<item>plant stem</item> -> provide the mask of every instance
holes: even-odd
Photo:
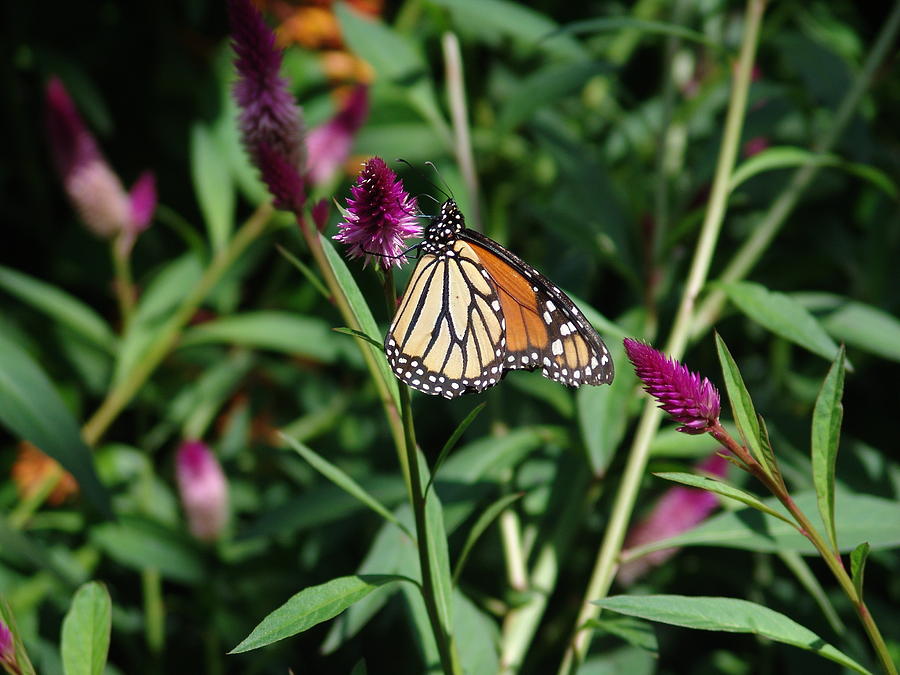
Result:
[[[781,193],[772,204],[760,223],[754,226],[752,234],[740,248],[721,274],[720,281],[731,282],[744,278],[764,253],[822,166],[815,164],[808,164],[797,169]],[[815,153],[829,152],[841,137],[864,93],[870,85],[876,70],[884,60],[895,39],[900,28],[900,1],[896,1],[868,56],[860,74],[838,108],[830,129],[812,146]],[[692,338],[706,333],[720,314],[725,302],[725,293],[720,290],[714,290],[705,299],[697,311],[692,330]]]
[[[442,46],[445,64],[447,95],[449,102],[453,129],[454,151],[465,181],[469,197],[470,226],[479,231],[483,231],[480,205],[478,180],[472,148],[467,111],[463,66],[459,41],[455,33],[445,32],[442,37]]]
[[[121,245],[123,234],[111,243],[111,250],[114,267],[114,287],[119,307],[123,335],[127,330],[134,312],[135,296],[130,261],[130,248],[126,252]]]
[[[706,214],[690,271],[665,352],[675,358],[680,358],[686,346],[696,298],[707,278],[712,257],[724,217],[730,178],[737,154],[746,108],[746,103],[766,0],[748,0],[745,13],[745,28],[729,103],[717,166]],[[560,675],[573,674],[585,657],[593,632],[590,628],[582,628],[586,622],[596,616],[598,609],[592,602],[605,596],[610,588],[618,565],[617,561],[647,462],[650,444],[661,418],[661,411],[648,399],[639,423],[610,519],[574,628],[572,637],[559,670]]]
[[[240,254],[264,232],[272,213],[271,205],[265,204],[257,209],[232,238],[226,248],[217,253],[197,284],[158,333],[144,355],[131,372],[112,389],[95,413],[82,428],[82,434],[87,445],[94,446],[121,411],[125,408],[177,342],[183,328],[209,293]]]
[[[145,637],[149,651],[158,658],[161,654],[164,646],[165,625],[165,613],[163,607],[160,572],[154,568],[145,568],[141,573],[144,604],[145,628]]]

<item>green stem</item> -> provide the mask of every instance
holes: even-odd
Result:
[[[145,637],[149,651],[158,658],[161,654],[164,646],[165,622],[162,595],[161,577],[159,571],[154,568],[145,568],[141,573],[144,604],[145,628]]]
[[[480,205],[478,180],[472,146],[468,119],[463,67],[459,41],[455,33],[445,32],[442,37],[442,46],[445,64],[447,91],[453,129],[454,151],[466,185],[469,197],[470,226],[479,231],[483,231]]]
[[[130,250],[123,250],[122,241],[123,234],[111,243],[112,256],[114,267],[114,287],[119,307],[123,335],[127,331],[133,315],[135,306],[135,295],[130,262]]]
[[[744,278],[759,260],[785,222],[806,189],[820,170],[821,165],[809,164],[797,169],[784,189],[772,204],[760,223],[754,226],[752,234],[740,248],[721,274],[720,280],[726,282],[737,281]],[[858,106],[862,96],[869,87],[877,69],[883,62],[895,40],[900,26],[900,0],[898,0],[886,20],[867,58],[862,71],[839,106],[830,129],[812,146],[816,154],[829,152],[841,137]],[[716,289],[706,297],[697,311],[692,330],[692,338],[706,333],[720,314],[725,302],[725,293]]]
[[[712,257],[724,218],[728,194],[728,186],[737,154],[746,110],[746,103],[766,0],[748,0],[745,15],[745,28],[729,103],[717,166],[706,214],[690,271],[665,352],[674,358],[680,358],[686,346],[696,299],[707,278]],[[592,602],[607,595],[618,566],[618,559],[648,459],[650,443],[661,419],[661,411],[648,399],[639,423],[610,519],[574,628],[572,637],[559,670],[560,675],[574,673],[586,655],[593,632],[585,623],[596,616],[598,609]]]
[[[272,208],[267,204],[258,208],[230,241],[226,248],[217,253],[197,284],[157,334],[153,342],[133,370],[112,389],[95,413],[82,428],[82,434],[88,445],[95,445],[118,415],[125,408],[177,342],[183,328],[194,314],[199,306],[231,265],[265,230],[272,213]]]

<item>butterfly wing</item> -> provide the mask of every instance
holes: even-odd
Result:
[[[598,385],[612,382],[614,375],[612,360],[603,341],[571,299],[552,282],[528,264],[492,240],[472,230],[464,229],[460,238],[469,244],[492,281],[505,319],[506,342],[502,365],[504,370],[541,368],[543,376],[574,387],[584,384]]]
[[[425,254],[418,262],[385,340],[385,350],[390,366],[397,377],[410,386],[425,393],[453,398],[469,391],[479,392],[497,383],[502,377],[505,349],[505,326],[501,302],[486,270],[471,245],[458,238],[446,251],[440,254]]]

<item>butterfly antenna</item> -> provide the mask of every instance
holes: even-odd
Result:
[[[398,158],[397,161],[406,165],[412,170],[416,172],[422,179],[438,191],[448,198],[452,198],[452,195],[447,193],[446,191],[429,179],[427,175],[419,169],[415,167],[409,162],[402,158]],[[426,162],[426,164],[430,165],[434,168],[433,162]],[[436,204],[437,200],[435,200]]]
[[[455,195],[453,195],[452,189],[447,181],[442,176],[434,163],[430,161],[426,161],[425,164],[426,166],[430,166],[447,188],[449,195],[445,191],[441,190],[446,195],[450,198],[455,199]]]

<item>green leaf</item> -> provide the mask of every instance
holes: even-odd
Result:
[[[223,317],[191,327],[184,332],[180,346],[222,343],[239,345],[251,348],[266,349],[303,356],[326,363],[333,363],[338,357],[338,344],[325,320],[319,318],[295,315],[286,312],[270,311],[253,311]]]
[[[584,58],[587,52],[579,42],[559,29],[559,25],[549,17],[522,4],[505,0],[429,0],[432,4],[443,6],[450,10],[454,23],[459,27],[460,31],[475,32],[487,42],[494,43],[504,38],[508,38],[527,50],[541,50],[557,56],[571,59]]]
[[[792,521],[787,517],[764,502],[754,495],[722,481],[707,476],[678,472],[662,472],[652,474],[661,478],[693,487],[706,490],[741,503],[768,514],[792,525]]]
[[[838,168],[866,180],[895,200],[898,195],[897,186],[888,175],[872,166],[845,161],[833,154],[815,153],[801,148],[790,146],[780,146],[768,148],[752,156],[736,167],[730,181],[729,190],[733,192],[737,187],[750,178],[762,172],[799,166],[825,166]]]
[[[870,673],[864,667],[823,640],[816,634],[784,615],[761,605],[739,599],[716,597],[693,597],[673,595],[651,595],[647,596],[615,596],[596,602],[600,607],[623,614],[672,625],[703,630],[753,634],[807,650],[861,673]]]
[[[361,576],[353,575],[334,579],[321,585],[307,588],[294,595],[287,602],[264,618],[242,642],[228,653],[234,654],[245,652],[265,646],[302,632],[318,624],[333,618],[355,603],[382,586],[399,581],[412,581],[406,577],[395,575],[371,575]]]
[[[331,329],[333,331],[342,334],[359,338],[380,350],[383,348],[383,345],[362,332],[346,327],[336,327]]]
[[[373,315],[360,290],[343,260],[326,237],[320,234],[320,242],[337,281],[346,296],[350,308],[362,331],[369,336],[372,341],[380,343],[378,338],[381,334]],[[395,405],[399,408],[399,393],[397,381],[389,367],[382,348],[379,348],[374,355],[377,366],[393,398]]]
[[[117,347],[117,339],[105,321],[90,307],[57,287],[10,268],[0,266],[0,288],[45,314],[53,320],[65,326],[108,353],[114,353]]]
[[[329,299],[331,295],[325,285],[314,271],[285,248],[277,244],[276,248],[280,254],[290,262],[295,268],[299,270],[310,283],[324,298]]]
[[[630,368],[619,368],[614,381],[608,386],[586,386],[579,389],[576,395],[579,425],[594,476],[599,477],[604,475],[618,448],[625,433],[629,421],[628,406],[633,399],[636,391],[634,371]],[[610,342],[610,354],[614,363],[623,363],[625,358],[621,340]],[[678,436],[688,436],[679,432]]]
[[[221,251],[229,241],[234,225],[235,195],[233,182],[229,170],[228,153],[212,131],[202,124],[196,122],[191,131],[191,166],[194,188],[207,229],[209,240],[214,251]]]
[[[482,402],[475,407],[460,423],[445,443],[435,462],[431,472],[431,476],[425,488],[424,493],[427,496],[439,469],[451,451],[468,428],[481,412],[487,404],[487,402]]]
[[[76,478],[82,493],[104,517],[112,517],[109,495],[97,476],[91,452],[82,439],[78,424],[45,374],[29,354],[0,334],[0,422],[21,438],[29,441],[58,462]]]
[[[768,518],[755,509],[747,508],[714,516],[690,531],[632,550],[635,556],[665,548],[702,545],[715,546],[763,552],[793,551],[805,555],[819,555],[812,544],[792,526],[782,521]],[[859,541],[867,541],[874,551],[900,546],[900,502],[867,495],[837,492],[835,514],[839,552],[851,552]],[[804,492],[794,496],[797,506],[819,527],[815,517],[817,501],[815,492]],[[780,508],[775,497],[761,500],[772,509]]]
[[[900,320],[884,311],[862,303],[849,302],[821,320],[825,328],[835,338],[855,347],[894,361],[900,362]]]
[[[323,458],[305,445],[280,432],[279,436],[299,454],[315,469],[339,487],[354,497],[391,523],[402,529],[409,537],[414,539],[413,535],[397,519],[391,512],[352,478],[336,466]]]
[[[202,554],[193,541],[182,534],[153,521],[132,516],[120,518],[116,523],[107,523],[94,528],[91,532],[91,541],[119,564],[134,570],[157,569],[162,576],[172,580],[190,584],[201,583],[206,577]]]
[[[781,293],[770,291],[761,285],[749,282],[716,283],[728,296],[731,301],[747,316],[772,332],[812,352],[830,360],[837,354],[838,347],[818,321],[798,302],[789,296]]]
[[[546,105],[555,105],[563,98],[580,90],[590,78],[600,73],[608,73],[612,68],[603,62],[583,62],[551,65],[525,78],[509,94],[499,111],[496,134],[501,135],[510,133],[515,127],[531,118],[536,111]]]
[[[732,409],[735,423],[743,439],[744,443],[769,476],[774,477],[777,471],[777,467],[770,466],[766,461],[758,418],[748,391],[745,386],[739,370],[722,338],[716,332],[716,345],[728,396]]]
[[[666,35],[696,42],[720,52],[725,52],[726,48],[719,42],[709,39],[703,34],[680,25],[656,21],[645,20],[626,16],[618,17],[591,19],[573,22],[565,25],[557,32],[568,35],[589,34],[627,29],[650,34]]]
[[[658,643],[653,626],[646,622],[635,618],[618,615],[603,615],[599,618],[588,621],[586,625],[597,630],[619,637],[630,644],[653,654],[658,654]]]
[[[451,634],[453,623],[452,609],[453,583],[450,567],[447,537],[442,504],[436,492],[432,491],[425,499],[426,540],[428,544],[431,573],[438,616],[447,634]],[[422,484],[427,484],[430,479],[424,454],[419,453],[419,471]]]
[[[504,510],[514,502],[523,497],[525,493],[516,493],[503,496],[485,509],[472,527],[457,561],[452,577],[454,585],[458,584],[459,578],[467,560],[469,554],[474,545],[483,533]]]
[[[851,577],[859,599],[863,598],[864,574],[866,562],[870,551],[870,546],[868,542],[863,542],[852,551],[850,556],[851,566]]]
[[[104,586],[96,582],[89,582],[78,589],[73,599],[71,607],[62,623],[61,651],[64,671],[65,675],[102,675],[105,666],[110,642],[112,603],[108,592]]]
[[[500,673],[498,650],[500,639],[497,622],[483,611],[461,592],[457,589],[454,593],[454,614],[456,618],[453,633],[454,642],[459,651],[460,665],[463,673],[475,674],[480,673]]]
[[[843,408],[841,401],[843,393],[845,366],[844,350],[842,346],[823,383],[815,404],[812,421],[811,446],[813,480],[817,496],[819,510],[832,547],[836,548],[837,539],[834,519],[835,467],[839,445]]]

